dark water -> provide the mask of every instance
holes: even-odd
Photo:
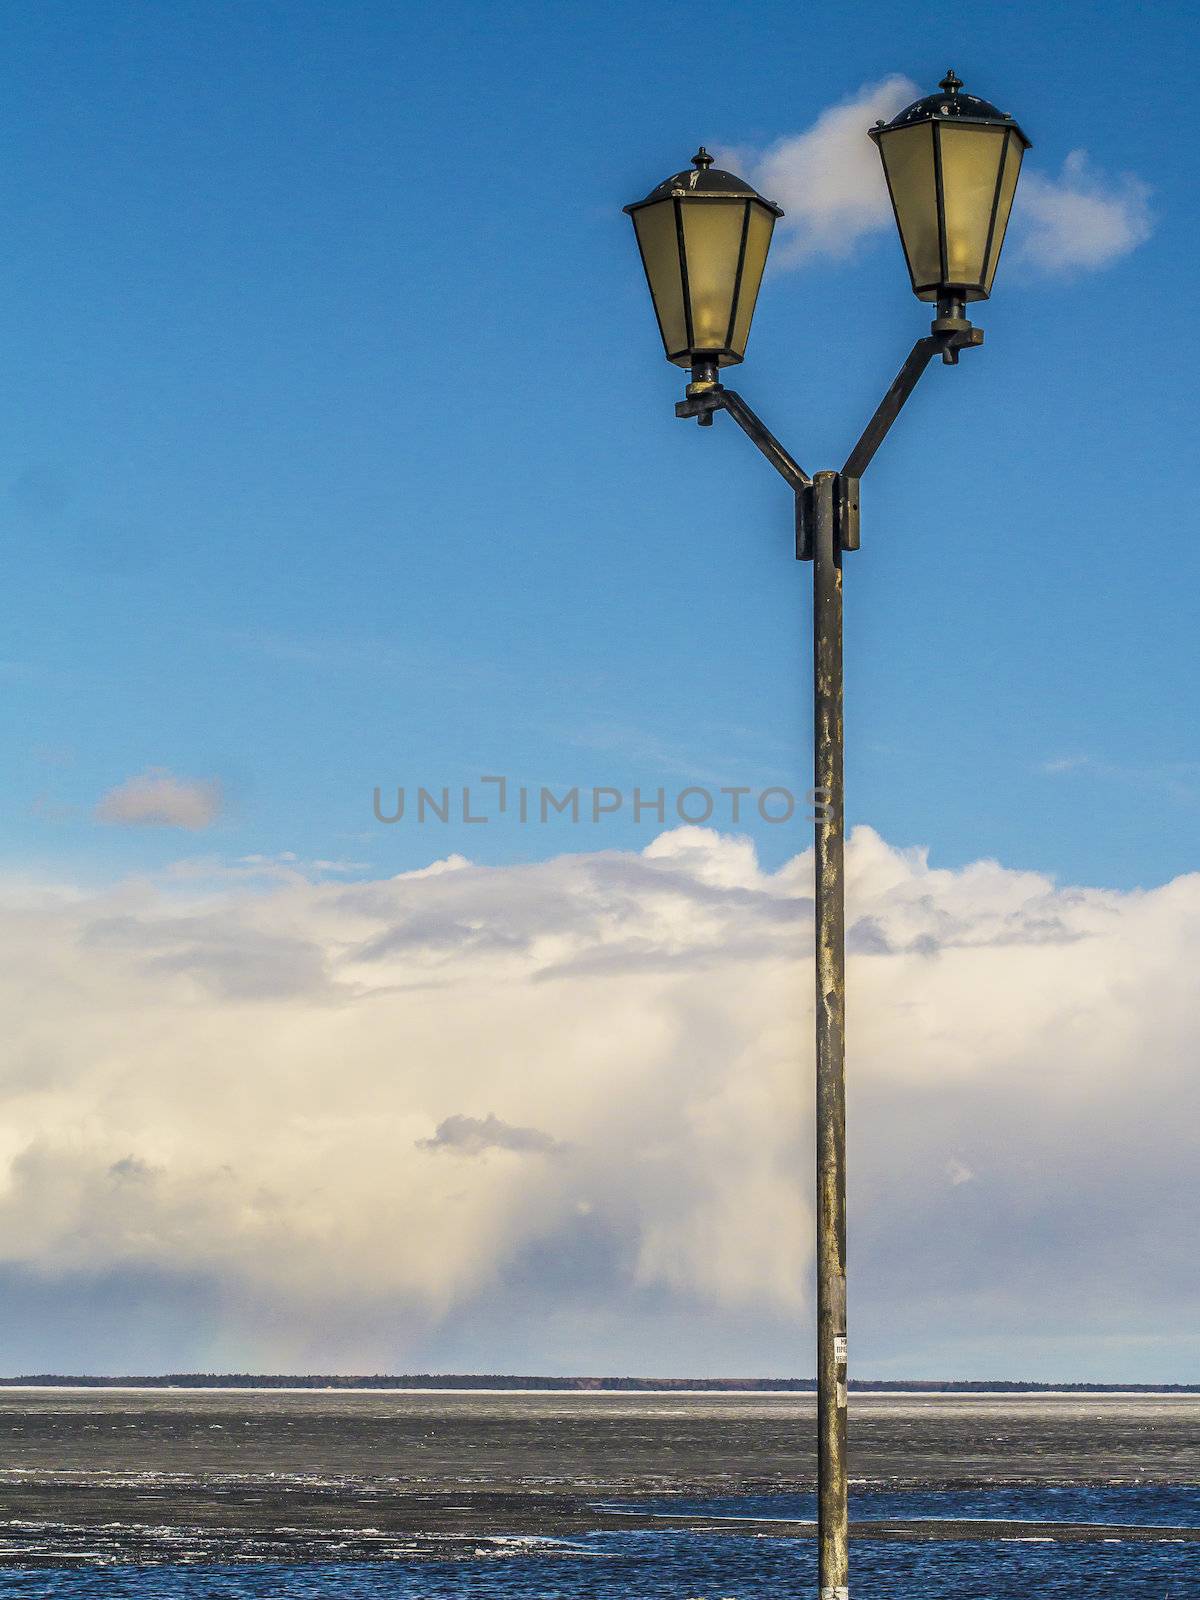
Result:
[[[855,1490],[851,1497],[851,1519],[860,1520],[1017,1521],[1200,1529],[1200,1488],[1194,1485],[1138,1486],[1014,1486],[953,1490]],[[698,1499],[679,1497],[639,1499],[637,1511],[668,1515],[689,1514],[727,1518],[815,1520],[816,1496],[812,1493],[792,1495],[736,1495]],[[632,1503],[614,1501],[602,1503],[616,1507]]]
[[[768,1537],[671,1533],[591,1534],[574,1546],[465,1559],[447,1563],[398,1561],[385,1564],[245,1565],[0,1571],[0,1595],[30,1600],[76,1600],[122,1596],[146,1600],[306,1600],[337,1596],[349,1600],[453,1600],[459,1596],[532,1600],[769,1600],[816,1592],[815,1550],[813,1544]],[[865,1541],[853,1545],[852,1594],[864,1600],[912,1600],[951,1594],[958,1600],[998,1600],[1002,1597],[1065,1599],[1185,1600],[1200,1593],[1200,1556],[1197,1545],[952,1542],[889,1543]]]
[[[135,1600],[448,1600],[778,1600],[816,1592],[811,1399],[805,1396],[483,1395],[118,1391],[0,1391],[0,1598],[71,1600],[127,1596]],[[943,1594],[962,1599],[1200,1600],[1200,1397],[870,1397],[853,1401],[852,1593],[856,1600],[919,1600]]]

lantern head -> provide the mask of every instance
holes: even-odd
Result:
[[[667,359],[680,367],[723,367],[742,362],[775,221],[783,212],[738,177],[713,167],[711,155],[702,147],[692,159],[692,170],[671,175],[645,198],[624,208],[632,219]]]
[[[879,148],[914,291],[924,301],[986,299],[991,291],[1023,157],[1031,143],[1013,119],[982,99],[961,93],[962,83],[951,70],[934,93],[909,106],[888,123],[879,122],[869,132]]]

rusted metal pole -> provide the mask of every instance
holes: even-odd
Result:
[[[811,479],[738,395],[715,382],[715,370],[693,368],[693,382],[675,414],[709,424],[718,409],[727,411],[796,493],[796,556],[814,563],[814,694],[816,1066],[818,1489],[819,1600],[848,1600],[848,1532],[845,1096],[845,972],[843,724],[842,552],[859,548],[859,475],[865,470],[935,353],[953,363],[961,349],[981,344],[983,335],[961,316],[962,306],[940,301],[930,336],[918,341],[840,472],[819,472]]]
[[[817,1257],[818,1499],[819,1600],[848,1600],[847,1338],[844,1012],[845,1008],[842,565],[837,512],[838,474],[820,471],[813,479],[814,658],[815,884]]]

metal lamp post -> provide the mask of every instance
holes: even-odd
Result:
[[[775,221],[783,213],[739,178],[717,169],[702,146],[692,161],[694,170],[675,174],[626,210],[631,215],[668,361],[691,370],[691,380],[675,414],[710,427],[718,410],[728,413],[787,482],[796,500],[796,558],[813,561],[815,865],[818,1487],[819,1600],[848,1600],[847,1358],[844,1016],[845,991],[842,594],[842,553],[859,549],[859,480],[934,355],[953,366],[962,349],[982,344],[984,335],[965,318],[965,305],[990,295],[1027,139],[1015,122],[986,101],[961,93],[962,84],[951,70],[934,93],[868,131],[879,148],[914,292],[937,307],[929,335],[919,339],[839,472],[821,471],[810,478],[741,398],[718,381],[719,370],[742,361]]]

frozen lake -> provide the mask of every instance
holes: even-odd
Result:
[[[0,1392],[5,1494],[0,1596],[137,1596],[147,1600],[274,1600],[321,1595],[356,1597],[526,1596],[530,1600],[753,1600],[812,1588],[814,1397],[801,1395],[7,1389]],[[1200,1590],[1200,1396],[858,1396],[851,1399],[855,1595],[915,1596],[952,1583],[957,1597],[1093,1595],[1118,1585],[1123,1596],[1183,1600]]]

